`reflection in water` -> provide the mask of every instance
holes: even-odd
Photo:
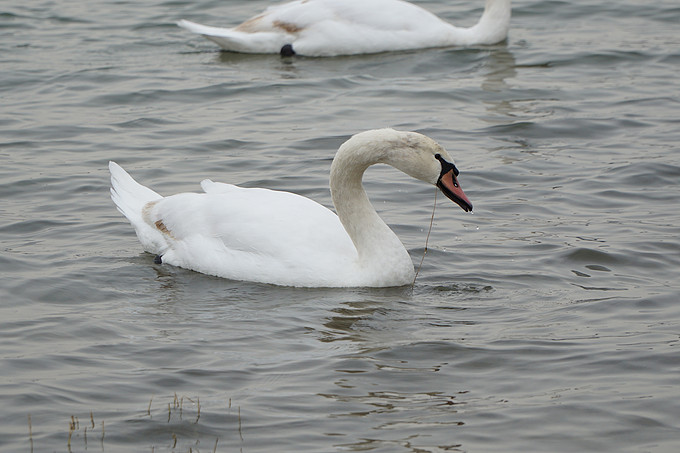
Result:
[[[156,294],[158,303],[156,307],[157,314],[174,315],[178,314],[176,308],[177,304],[182,304],[186,297],[184,293],[181,280],[177,278],[177,276],[173,269],[164,264],[156,264],[150,263],[156,275],[155,280],[158,286]],[[151,255],[146,254],[149,258]]]
[[[326,400],[323,406],[328,406],[330,419],[337,420],[362,418],[363,431],[334,432],[333,437],[341,436],[334,446],[355,451],[399,447],[414,451],[426,451],[435,446],[439,450],[456,451],[462,446],[453,428],[466,424],[460,411],[467,401],[463,396],[469,392],[457,388],[456,382],[440,379],[451,372],[451,364],[438,362],[432,358],[442,356],[441,352],[448,350],[451,357],[459,346],[452,343],[439,341],[429,342],[419,341],[410,333],[421,321],[420,314],[394,301],[400,298],[413,299],[412,289],[393,289],[394,294],[384,300],[374,297],[369,300],[347,302],[331,310],[331,314],[323,325],[328,329],[320,334],[319,340],[323,342],[336,342],[349,341],[359,346],[356,352],[348,354],[335,365],[335,391],[316,394]],[[343,427],[343,422],[334,424]]]
[[[513,100],[508,98],[507,94],[511,89],[505,80],[516,77],[516,63],[514,55],[505,47],[500,47],[490,52],[486,64],[486,70],[481,85],[482,90],[488,93],[493,94],[499,93],[499,97],[490,96],[482,102],[487,106],[488,111],[495,114],[500,115],[500,117],[484,117],[485,120],[494,124],[507,124],[507,117],[514,116],[516,108],[513,104]]]
[[[505,80],[516,76],[516,61],[514,55],[505,47],[500,47],[490,52],[486,62],[487,72],[484,74],[481,87],[484,91],[497,92],[502,92],[506,91],[510,88]]]
[[[380,313],[386,313],[387,310],[381,302],[369,301],[355,301],[353,302],[346,302],[341,306],[333,309],[334,316],[331,316],[323,325],[330,330],[323,332],[319,340],[323,342],[350,341],[361,343],[366,342],[359,324],[366,323]],[[405,292],[409,290],[394,287],[393,291]]]
[[[273,73],[277,74],[283,79],[297,79],[299,76],[298,68],[296,67],[294,58],[283,58],[277,55],[270,55],[248,54],[220,51],[218,51],[218,58],[220,62],[240,72],[252,74],[269,74]]]

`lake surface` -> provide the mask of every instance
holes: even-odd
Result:
[[[677,0],[601,2],[515,1],[510,37],[502,46],[455,48],[324,59],[229,54],[174,25],[181,18],[217,25],[233,25],[263,10],[268,1],[40,1],[3,3],[0,12],[0,446],[2,452],[92,451],[345,452],[675,452],[680,450],[680,11]],[[461,183],[476,209],[469,215],[440,195],[423,267],[414,287],[379,289],[299,289],[225,280],[155,263],[109,199],[108,160],[116,160],[138,180],[163,194],[197,190],[201,178],[297,192],[330,206],[327,174],[336,148],[353,133],[386,126],[425,133],[440,142],[456,158]],[[366,186],[378,211],[400,237],[417,265],[423,255],[435,190],[388,168],[373,168],[366,174]],[[482,12],[482,0],[417,2],[452,22],[470,26]]]

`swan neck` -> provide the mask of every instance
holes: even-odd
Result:
[[[463,28],[453,27],[451,40],[460,44],[467,45],[489,45],[496,44],[505,40],[509,30],[511,15],[511,0],[486,0],[484,11],[478,22],[473,26],[469,28]]]
[[[395,255],[403,261],[407,261],[412,272],[412,266],[409,255],[396,235],[385,223],[376,212],[368,197],[362,183],[364,173],[371,165],[384,162],[386,150],[364,145],[357,147],[345,143],[339,150],[331,165],[330,182],[331,195],[338,216],[348,234],[352,240],[357,251],[360,263],[367,267],[384,265],[384,261],[388,259],[393,262]]]

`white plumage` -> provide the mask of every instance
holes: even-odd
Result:
[[[298,0],[270,7],[262,13],[233,28],[222,28],[203,25],[182,19],[177,25],[213,41],[226,50],[247,53],[271,53],[296,54],[310,56],[330,56],[360,54],[434,47],[481,45],[494,44],[506,39],[511,15],[511,0],[486,0],[484,12],[477,24],[469,28],[457,27],[442,20],[423,8],[402,0]]]
[[[410,283],[414,276],[413,264],[408,253],[397,237],[375,212],[361,184],[363,173],[371,164],[387,163],[416,178],[437,185],[450,198],[467,211],[473,208],[456,180],[457,170],[447,152],[433,140],[420,134],[383,129],[356,134],[340,147],[331,167],[331,192],[338,215],[312,200],[292,193],[258,188],[246,188],[205,180],[200,183],[205,193],[182,193],[165,197],[137,183],[116,163],[110,162],[112,200],[133,226],[145,251],[161,256],[162,262],[225,278],[293,286],[322,287],[371,286],[396,286]]]

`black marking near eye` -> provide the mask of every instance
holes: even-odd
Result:
[[[438,153],[433,156],[438,160],[440,161],[442,169],[441,172],[440,177],[452,170],[453,170],[453,172],[456,177],[459,175],[459,171],[455,165],[454,164],[447,161]]]

